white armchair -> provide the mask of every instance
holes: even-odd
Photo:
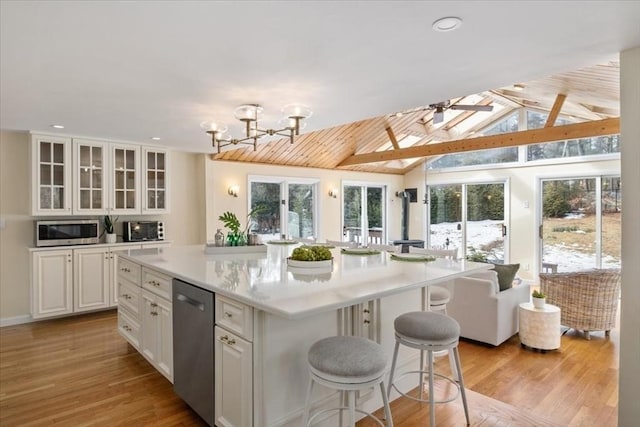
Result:
[[[522,284],[515,285],[511,288],[500,292],[496,272],[491,270],[466,277],[456,279],[446,284],[452,295],[447,307],[448,315],[457,320],[460,325],[462,337],[486,343],[497,346],[518,332],[518,305],[523,302],[529,302],[530,298],[529,286]]]

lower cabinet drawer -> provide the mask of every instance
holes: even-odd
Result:
[[[127,311],[119,307],[118,312],[118,330],[121,336],[122,336],[134,347],[138,350],[140,349],[140,325],[133,315],[126,312]]]
[[[171,277],[157,271],[143,267],[142,270],[142,287],[167,300],[172,301],[172,279]]]
[[[141,267],[140,265],[125,259],[118,258],[117,269],[118,267],[118,276],[119,276],[131,282],[136,283],[140,282]]]
[[[117,282],[118,290],[118,305],[125,308],[129,311],[135,316],[139,316],[140,310],[140,298],[141,290],[139,286],[133,284],[119,278]]]
[[[215,321],[216,325],[222,326],[228,330],[237,334],[249,341],[253,341],[253,311],[252,307],[229,298],[216,294],[215,297]]]

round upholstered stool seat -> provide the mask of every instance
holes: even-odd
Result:
[[[387,358],[381,346],[374,342],[365,338],[348,336],[336,336],[319,340],[313,344],[308,353],[309,366],[316,375],[329,378],[336,382],[359,383],[370,381],[384,375],[387,365]]]
[[[438,313],[421,311],[404,313],[394,320],[394,326],[396,333],[409,340],[414,339],[421,342],[420,344],[430,343],[432,345],[447,345],[458,342],[460,331],[459,324],[452,318]]]
[[[303,419],[303,426],[309,426],[318,415],[330,411],[339,411],[340,417],[339,425],[342,425],[342,410],[348,410],[349,416],[349,426],[355,426],[355,412],[361,413],[373,418],[380,426],[384,427],[383,422],[366,412],[355,409],[355,391],[366,389],[371,386],[379,385],[381,392],[387,427],[393,426],[384,380],[387,368],[387,356],[380,345],[363,337],[347,336],[335,336],[322,339],[314,343],[310,348],[308,354],[308,359],[310,371],[310,379]],[[340,400],[342,406],[318,411],[310,417],[311,398],[314,382],[341,391]],[[346,396],[347,406],[343,406]]]
[[[469,426],[469,416],[458,350],[458,344],[460,332],[460,326],[456,320],[443,314],[430,311],[417,311],[403,314],[394,319],[395,336],[396,340],[387,393],[389,398],[392,388],[409,398],[430,404],[430,426],[435,427],[435,403],[446,403],[454,400],[461,394],[467,423]],[[405,372],[397,377],[397,380],[409,374],[418,374],[419,398],[413,397],[401,392],[394,386],[394,377],[398,353],[400,345],[420,350],[420,370]],[[449,351],[453,364],[452,369],[455,379],[434,373],[434,352]],[[449,399],[437,400],[434,394],[434,382],[436,376],[456,385],[458,393]],[[429,388],[427,400],[422,399],[424,374],[428,375],[428,384]],[[424,351],[427,351],[427,368],[424,367]]]
[[[441,286],[430,286],[429,289],[430,306],[439,306],[447,304],[451,298],[451,294],[448,289]]]

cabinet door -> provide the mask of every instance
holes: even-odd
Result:
[[[168,151],[155,148],[143,147],[142,161],[143,165],[142,172],[142,213],[146,214],[165,213],[169,212],[168,187]]]
[[[73,168],[74,172],[73,189],[73,211],[77,214],[91,214],[102,215],[107,213],[108,203],[107,199],[108,189],[106,174],[109,170],[108,159],[108,144],[104,142],[78,139],[73,139]]]
[[[157,318],[158,326],[158,344],[156,366],[159,371],[173,383],[173,357],[172,304],[168,301],[162,298],[157,298],[157,310],[158,314]]]
[[[216,425],[220,427],[252,427],[253,400],[252,373],[252,344],[216,325],[215,330],[215,409]]]
[[[111,199],[110,208],[112,213],[123,214],[131,213],[135,214],[141,212],[140,205],[140,192],[139,183],[140,161],[139,156],[141,147],[132,145],[121,145],[111,144],[111,159],[110,163],[111,173]]]
[[[142,290],[141,323],[141,346],[142,354],[154,365],[157,359],[158,337],[158,323],[157,319],[158,315],[158,307],[156,301],[156,296],[146,290]]]
[[[31,151],[32,165],[32,201],[31,208],[33,216],[52,215],[71,215],[71,139],[38,135],[33,135]]]
[[[72,250],[52,250],[32,253],[32,281],[31,285],[32,313],[32,318],[40,318],[69,313],[73,312]]]
[[[109,298],[111,270],[110,249],[104,248],[100,248],[78,249],[74,250],[74,276],[73,280],[74,296],[74,311],[78,312],[108,307],[110,302],[110,296]]]

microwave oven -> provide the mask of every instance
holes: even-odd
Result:
[[[36,221],[36,247],[71,245],[76,245],[95,244],[99,242],[99,220],[49,220],[45,221]]]
[[[164,240],[164,223],[160,221],[138,221],[134,222],[123,222],[123,241],[127,242],[150,241]]]

